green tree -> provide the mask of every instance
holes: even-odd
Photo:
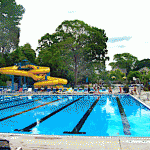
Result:
[[[103,62],[104,63],[108,58],[104,57],[107,52],[106,47],[107,38],[108,39],[105,34],[104,30],[99,29],[94,27],[91,27],[83,22],[83,21],[78,20],[75,20],[71,21],[66,21],[62,22],[62,24],[57,27],[56,32],[56,33],[51,35],[49,34],[45,34],[39,41],[39,46],[36,51],[41,51],[36,61],[43,63],[48,61],[50,62],[52,60],[53,64],[55,63],[54,58],[56,55],[57,59],[57,63],[55,64],[59,63],[59,67],[64,70],[68,72],[72,78],[72,72],[74,72],[75,85],[76,83],[77,85],[77,79],[81,80],[87,76],[92,74],[94,77],[94,70],[96,66],[97,65],[94,64]],[[47,57],[49,53],[49,59],[51,59],[46,61],[45,55],[46,53]],[[42,59],[45,58],[45,60]],[[52,67],[52,62],[51,65]]]
[[[89,42],[88,47],[88,55],[87,55],[89,60],[91,60],[95,63],[95,67],[98,68],[102,68],[100,69],[105,70],[105,62],[110,59],[105,55],[108,53],[107,46],[106,41],[107,43],[108,37],[106,35],[105,30],[99,29],[95,27],[91,27],[93,28],[89,29],[90,31],[89,39],[88,44]]]
[[[0,3],[0,21],[1,19],[0,26],[0,49],[2,52],[2,54],[6,52],[10,52],[11,49],[15,49],[18,45],[19,41],[19,34],[20,30],[18,26],[19,24],[19,22],[22,18],[23,12],[24,14],[24,10],[23,6],[19,5],[16,4],[15,0],[1,0]],[[3,55],[2,56],[3,58]]]
[[[0,68],[3,67],[7,66],[6,65],[5,57],[4,59],[2,56],[2,54],[0,54]]]
[[[68,71],[72,74],[71,72],[74,72],[74,76],[75,84],[76,86],[77,82],[82,82],[80,81],[84,79],[82,78],[85,78],[85,74],[87,77],[91,72],[92,74],[93,67],[92,69],[92,65],[93,64],[89,65],[91,63],[86,61],[84,56],[86,56],[83,53],[83,49],[74,48],[75,44],[74,46],[74,38],[70,37],[68,37],[68,38],[64,40],[57,44],[60,49],[61,49],[61,58],[64,64],[64,66],[65,66],[70,70]]]
[[[6,81],[8,81],[10,78],[4,74],[0,74],[0,86],[7,86]]]
[[[25,59],[29,60],[29,62],[33,63],[35,62],[35,58],[36,56],[35,52],[31,47],[29,43],[28,43],[23,46],[16,47],[18,48],[10,54],[7,54],[6,58],[4,59],[11,60],[11,62],[15,63],[18,63]],[[12,63],[10,64],[13,65]]]
[[[93,64],[99,63],[103,62],[105,65],[105,61],[109,58],[104,56],[107,54],[106,46],[107,47],[106,43],[108,39],[106,36],[105,31],[101,29],[95,28],[97,27],[92,27],[82,21],[78,20],[68,21],[69,20],[62,22],[62,24],[58,26],[58,27],[56,30],[57,35],[59,32],[61,39],[60,37],[61,42],[63,40],[65,41],[69,39],[69,43],[64,46],[66,46],[65,48],[67,52],[74,62],[70,63],[74,65],[75,81],[75,85],[77,84],[77,80],[79,72],[81,65],[83,69],[82,69],[86,74],[87,66],[88,66],[92,64],[91,62],[95,62]],[[91,65],[94,67],[97,67],[93,65]],[[69,50],[69,54],[68,52]]]
[[[115,54],[113,60],[116,62],[112,62],[108,64],[113,68],[117,68],[120,69],[118,68],[122,69],[126,69],[127,73],[128,74],[131,70],[135,68],[135,65],[138,60],[137,57],[134,56],[129,53],[124,53],[120,54]]]
[[[107,76],[110,81],[114,81],[123,82],[124,79],[122,78],[125,77],[125,74],[120,71],[122,70],[117,69],[114,71],[110,71],[108,75]]]
[[[129,82],[132,81],[133,81],[133,77],[140,78],[138,79],[142,80],[142,74],[138,71],[130,71],[128,75],[127,74],[127,78]]]
[[[133,77],[139,78],[140,82],[144,85],[144,90],[146,90],[150,89],[150,85],[148,83],[150,80],[150,71],[146,74],[147,73],[142,74],[141,72],[137,71],[130,71],[127,77],[127,78],[129,82],[133,81]],[[138,79],[136,82],[140,83],[139,82]]]
[[[102,70],[98,76],[98,80],[101,80],[107,83],[109,79],[108,80],[108,75],[109,71],[104,70],[103,72]]]
[[[21,47],[18,47],[17,49],[10,54],[11,55],[11,59],[13,63],[18,63],[25,59],[27,59],[24,55],[21,49]]]
[[[8,67],[6,66],[11,66],[15,64],[13,63],[12,59],[11,54],[7,52],[8,53],[3,54],[3,58],[5,59],[5,66]]]
[[[45,66],[50,67],[51,71],[51,76],[64,77],[64,78],[68,77],[67,79],[69,78],[71,81],[72,77],[72,76],[69,69],[65,64],[62,58],[60,52],[61,54],[60,48],[58,48],[58,46],[54,44],[50,46],[49,47],[47,43],[46,45],[45,39],[46,41],[45,37],[47,38],[47,33],[46,36],[45,36],[42,37],[40,42],[41,46],[40,48],[39,46],[40,51],[37,59],[36,60],[36,64],[43,66]],[[43,42],[44,44],[46,46],[43,46]]]
[[[11,55],[8,53],[6,53],[2,55],[2,53],[0,53],[0,68],[3,67],[5,67],[13,65],[12,58],[11,60]]]
[[[28,62],[35,63],[35,61],[36,55],[34,50],[32,49],[30,44],[29,43],[25,44],[25,45],[20,47],[22,52],[24,55],[24,56],[30,61]]]
[[[138,71],[140,69],[144,67],[146,67],[150,68],[150,59],[144,59],[140,61],[137,61],[135,65],[136,67],[135,66],[134,71]]]

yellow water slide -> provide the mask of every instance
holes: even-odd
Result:
[[[48,67],[43,67],[32,65],[25,65],[27,66],[22,66],[21,69],[26,68],[30,68],[32,69],[28,71],[22,70],[18,70],[19,66],[15,66],[0,68],[0,73],[2,74],[13,75],[24,76],[33,78],[36,81],[40,81],[35,83],[34,82],[34,87],[48,86],[53,85],[58,85],[67,84],[67,80],[65,79],[53,77],[47,76],[47,80],[45,80],[45,75],[50,72],[50,68]]]

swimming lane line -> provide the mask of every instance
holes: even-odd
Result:
[[[4,121],[5,120],[16,116],[24,113],[30,111],[44,106],[57,101],[60,100],[59,98],[58,100],[56,100],[43,104],[32,108],[21,112],[20,113],[16,113],[16,114],[5,117],[1,119],[0,120],[0,121]],[[36,99],[36,101],[37,101],[37,100]]]
[[[80,100],[82,97],[81,97],[76,100],[68,104],[53,112],[39,120],[38,124],[39,124],[46,120],[57,113],[69,106],[74,103]],[[32,128],[36,126],[37,124],[37,122],[35,122],[26,127],[22,129],[16,129],[13,131],[23,131],[30,132]]]
[[[99,100],[99,96],[87,111],[78,123],[71,132],[66,131],[62,133],[71,134],[86,134],[86,132],[79,132],[86,120],[96,105]]]
[[[130,125],[128,121],[127,117],[125,113],[122,105],[119,98],[117,96],[116,98],[118,105],[119,111],[120,113],[123,126],[123,131],[125,135],[131,135],[130,129]]]
[[[39,99],[37,100],[33,100],[23,103],[11,106],[5,107],[0,109],[0,111],[3,110],[14,107],[26,104],[31,103],[35,101],[38,101],[43,99]]]
[[[2,102],[0,102],[0,104],[1,104],[9,103],[17,101],[22,101],[24,99],[17,100],[19,99],[16,99],[14,100]]]

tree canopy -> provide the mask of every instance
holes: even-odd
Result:
[[[31,47],[29,43],[28,43],[23,46],[16,47],[18,48],[10,54],[10,59],[11,59],[13,63],[18,63],[25,59],[29,60],[30,63],[34,63],[35,62],[35,58],[36,56],[35,52]]]
[[[0,3],[0,21],[1,19],[0,26],[0,49],[2,52],[2,53],[6,52],[10,52],[11,48],[12,49],[14,50],[18,45],[19,41],[19,36],[20,30],[18,26],[19,25],[19,21],[22,19],[22,16],[25,10],[24,10],[23,6],[19,5],[16,4],[15,0],[1,0]]]
[[[60,64],[60,68],[61,68],[65,70],[72,76],[73,71],[74,73],[75,84],[77,84],[78,79],[80,80],[81,78],[92,74],[94,75],[95,73],[95,68],[96,64],[101,63],[105,64],[105,61],[109,59],[109,58],[104,55],[108,54],[106,49],[107,47],[106,43],[108,39],[104,30],[96,28],[97,27],[92,27],[82,21],[78,20],[69,21],[67,20],[63,22],[56,29],[55,33],[51,35],[47,33],[39,40],[39,46],[36,50],[41,51],[37,60],[41,63],[45,63],[49,62],[53,59],[52,63]],[[49,56],[49,60],[46,60],[45,55]],[[57,62],[53,60],[55,54],[55,60],[57,57]]]
[[[139,59],[136,63],[136,68],[135,66],[134,70],[137,71],[142,68],[145,67],[146,67],[150,68],[150,59],[145,59],[141,60],[139,62]]]
[[[117,81],[121,82],[125,79],[122,78],[125,77],[125,74],[120,71],[122,70],[117,69],[114,71],[110,71],[108,75],[107,76],[109,80],[113,81]]]
[[[141,81],[142,77],[142,74],[138,71],[130,71],[127,77],[128,81],[133,81],[133,77],[139,78]]]
[[[0,86],[7,86],[6,81],[8,81],[10,79],[7,75],[3,74],[0,74]]]
[[[116,62],[112,62],[108,64],[113,68],[114,68],[126,69],[127,71],[127,75],[129,72],[130,71],[136,67],[137,66],[135,66],[137,61],[138,61],[137,57],[134,56],[129,53],[124,53],[120,54],[115,54],[113,60]]]
[[[32,49],[30,44],[28,43],[24,44],[26,45],[20,47],[22,52],[26,58],[28,60],[29,60],[30,63],[35,63],[36,53],[35,55],[35,50]]]

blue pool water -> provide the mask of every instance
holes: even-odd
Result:
[[[108,92],[108,90],[104,89],[103,90],[99,90],[99,92]],[[79,92],[83,93],[85,91],[83,90],[77,90],[77,92]],[[94,90],[90,90],[94,92],[96,90],[93,89]],[[96,91],[96,92],[97,92],[98,91]]]
[[[139,102],[129,95],[72,95],[68,96],[64,95],[35,95],[31,96],[0,96],[0,132],[12,133],[31,134],[39,134],[56,135],[95,136],[130,136],[135,137],[150,136],[150,110],[145,106]],[[115,98],[118,96],[119,100]]]

